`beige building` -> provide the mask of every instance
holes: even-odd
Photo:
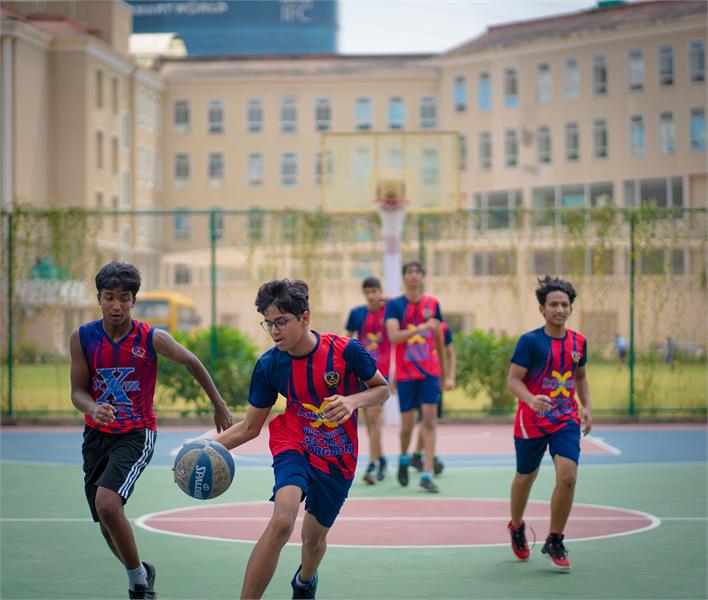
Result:
[[[591,227],[568,230],[558,209],[612,205],[620,207],[706,208],[705,67],[706,3],[661,0],[600,7],[578,13],[493,27],[480,37],[441,55],[190,59],[166,57],[151,70],[137,68],[127,53],[127,6],[120,2],[50,3],[61,16],[27,17],[26,2],[4,3],[2,61],[13,69],[12,93],[4,92],[3,148],[14,148],[3,165],[3,203],[26,201],[36,206],[150,210],[251,211],[250,215],[218,214],[218,319],[262,340],[252,303],[259,281],[272,276],[312,276],[318,328],[342,329],[348,307],[360,302],[359,280],[367,273],[381,274],[381,237],[368,219],[351,218],[354,240],[330,232],[315,254],[317,267],[304,266],[287,220],[264,219],[261,211],[287,208],[313,210],[322,208],[323,132],[452,131],[459,133],[461,206],[474,210],[469,225],[427,235],[428,290],[440,297],[444,312],[456,327],[504,330],[513,334],[536,326],[538,319],[533,300],[534,278],[543,273],[568,274],[582,292],[573,324],[600,345],[629,328],[629,225],[613,232],[610,244]],[[706,347],[706,216],[659,223],[637,254],[640,344],[647,345],[668,335]],[[135,261],[145,271],[147,287],[176,288],[194,299],[205,323],[209,322],[210,243],[207,213],[181,213],[158,219],[147,215],[103,220],[102,248],[110,256]],[[407,232],[403,257],[417,256],[420,248],[415,231]],[[570,234],[584,238],[583,246],[568,250]],[[690,324],[680,317],[689,308],[696,318]],[[681,297],[668,299],[677,287]]]

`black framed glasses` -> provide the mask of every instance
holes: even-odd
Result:
[[[277,318],[272,321],[266,319],[260,322],[261,327],[269,333],[274,326],[278,331],[282,331],[286,326],[289,321],[295,319],[299,319],[300,315],[296,315],[289,317],[281,317]]]

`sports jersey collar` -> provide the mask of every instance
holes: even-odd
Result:
[[[119,346],[131,335],[135,328],[136,324],[135,320],[131,318],[131,327],[127,333],[119,341],[115,342],[106,331],[103,325],[103,318],[100,321],[101,330],[106,339],[114,346]]]
[[[316,337],[316,341],[315,345],[311,351],[304,355],[297,356],[293,355],[288,352],[287,354],[291,359],[296,360],[305,359],[309,357],[319,348],[320,342],[320,335],[315,330],[311,330]]]
[[[565,332],[563,336],[559,338],[560,337],[555,337],[548,334],[545,330],[545,326],[540,328],[543,334],[547,337],[553,340],[558,340],[560,341],[565,340],[568,335],[569,331],[567,327],[565,328]]]

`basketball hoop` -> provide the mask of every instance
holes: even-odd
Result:
[[[384,213],[388,213],[402,211],[405,207],[408,202],[408,200],[404,198],[395,198],[388,197],[384,198],[380,198],[376,199],[376,203],[378,204],[380,211]]]

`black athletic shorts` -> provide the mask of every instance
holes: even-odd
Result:
[[[82,447],[85,491],[94,522],[100,521],[95,506],[97,487],[103,487],[113,491],[122,497],[124,504],[132,493],[135,483],[152,458],[157,433],[149,429],[137,429],[123,434],[109,434],[86,425],[83,434],[84,439]]]

